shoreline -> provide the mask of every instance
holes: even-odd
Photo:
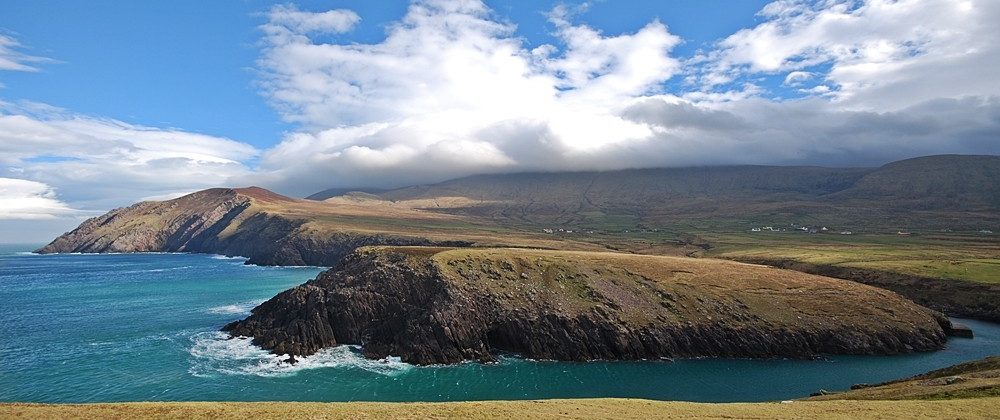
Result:
[[[638,419],[659,418],[761,418],[784,419],[807,418],[851,419],[856,418],[952,418],[985,419],[995,415],[1000,406],[1000,397],[949,400],[859,401],[854,400],[769,402],[765,403],[702,403],[632,399],[571,399],[426,403],[323,403],[297,402],[146,402],[75,404],[0,403],[0,417],[29,419],[56,418],[183,418],[187,419],[214,418],[366,418],[370,419],[423,418],[526,418],[530,419],[569,418],[580,419],[603,418]]]

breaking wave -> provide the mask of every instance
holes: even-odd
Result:
[[[231,315],[249,315],[251,310],[263,302],[264,301],[252,301],[237,304],[220,306],[209,308],[208,307],[207,312],[212,314]]]
[[[222,260],[241,260],[239,261],[247,260],[247,258],[239,256],[235,256],[215,255],[211,255],[210,257],[211,259]]]
[[[192,344],[188,352],[192,355],[189,373],[198,377],[215,377],[221,375],[240,375],[270,377],[278,377],[291,376],[302,370],[324,368],[359,369],[379,374],[392,376],[400,374],[415,367],[401,361],[397,358],[389,358],[378,360],[365,359],[357,346],[340,346],[324,349],[314,355],[297,358],[298,362],[294,364],[286,363],[287,355],[274,355],[252,344],[251,338],[245,337],[229,338],[228,334],[221,332],[204,332],[191,336]]]

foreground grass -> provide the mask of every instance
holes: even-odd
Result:
[[[245,418],[265,419],[292,418],[326,419],[357,418],[365,419],[446,418],[591,419],[601,418],[634,419],[662,418],[667,419],[789,419],[805,418],[848,419],[866,418],[875,419],[917,418],[981,419],[995,418],[1000,409],[1000,398],[978,398],[971,399],[936,401],[797,401],[786,403],[732,403],[722,404],[654,401],[630,399],[598,399],[432,403],[292,403],[282,402],[232,403],[197,402],[157,403],[153,402],[69,405],[0,404],[0,418],[43,419],[57,418],[66,419],[116,418],[210,419]]]

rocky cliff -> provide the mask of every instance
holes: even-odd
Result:
[[[287,197],[256,187],[235,189],[220,188],[201,191],[172,200],[157,202],[141,202],[88,220],[37,251],[41,253],[172,252],[195,252],[247,257],[249,263],[265,265],[306,265],[331,266],[359,246],[392,244],[397,245],[461,244],[463,241],[433,241],[423,237],[356,229],[317,229],[312,218],[328,215],[333,209],[323,207],[312,209],[317,204]]]
[[[223,327],[234,336],[253,336],[255,343],[278,354],[306,355],[337,344],[360,344],[366,357],[379,358],[394,355],[415,364],[455,363],[464,360],[492,361],[501,350],[539,359],[576,360],[612,359],[623,360],[692,357],[810,358],[822,354],[891,354],[940,349],[945,342],[949,321],[938,313],[915,304],[894,293],[856,283],[768,267],[717,260],[602,253],[513,249],[452,249],[417,247],[373,247],[360,249],[314,280],[283,292],[254,309],[250,317]]]

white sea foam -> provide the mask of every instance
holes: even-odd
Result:
[[[219,306],[206,309],[208,313],[230,315],[236,314],[243,315],[248,315],[252,309],[264,301],[252,301],[250,302],[245,302],[237,304]]]
[[[246,260],[247,258],[239,256],[235,256],[215,255],[211,255],[210,257],[211,259],[224,260]]]
[[[189,252],[172,252],[150,251],[145,251],[141,252],[59,252],[45,255],[62,255],[85,256],[96,256],[119,255],[185,255],[192,254]]]
[[[189,269],[194,267],[192,266],[179,266],[177,267],[158,268],[156,269],[143,270],[141,271],[148,272],[162,272],[180,270]]]
[[[357,346],[339,346],[322,350],[314,355],[297,358],[298,362],[294,364],[286,363],[287,355],[274,355],[252,344],[251,339],[246,337],[229,338],[227,334],[222,332],[204,332],[191,336],[192,345],[188,352],[192,355],[189,373],[199,377],[213,377],[219,375],[241,375],[271,377],[291,376],[302,370],[324,368],[353,368],[390,376],[399,374],[415,367],[396,358],[373,360],[363,358]]]

